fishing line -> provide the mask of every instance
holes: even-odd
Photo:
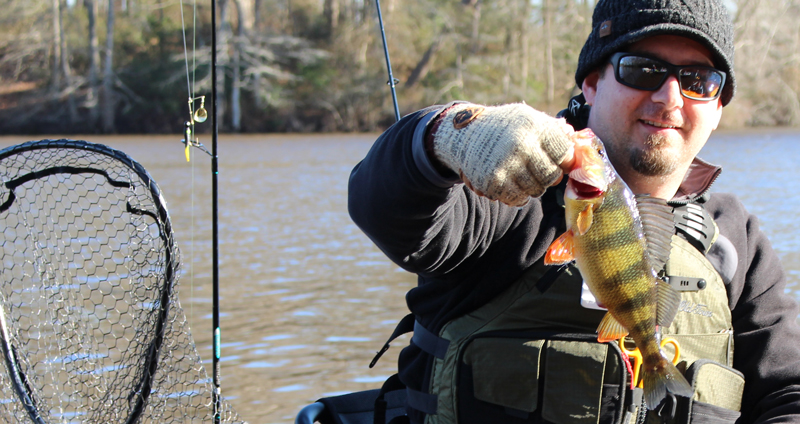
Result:
[[[184,9],[183,1],[179,0],[182,29],[182,33],[187,82],[187,89],[189,100],[190,117],[192,114],[192,100],[195,96],[196,50],[196,0],[193,3],[192,67],[190,80],[190,75],[185,23],[183,7]],[[193,162],[190,165],[190,248],[188,272],[189,276],[190,293],[194,297],[194,260],[195,254],[194,250],[195,236],[195,167]],[[192,321],[194,319],[193,310],[193,306],[194,302],[189,302],[189,316]],[[191,123],[191,135],[194,135],[194,119],[190,119]],[[189,138],[189,131],[185,136]],[[185,140],[188,146],[189,140]]]
[[[185,62],[187,83],[187,87],[189,98],[193,98],[193,88],[190,80],[190,76],[188,55],[188,51],[186,37],[186,31],[184,15],[183,8],[183,1],[181,0],[179,2],[181,20],[182,28],[182,36],[184,52],[184,58]],[[194,50],[193,52],[193,58],[194,56]]]
[[[218,129],[217,110],[217,76],[216,5],[215,0],[211,0],[211,13],[212,39],[211,48],[212,122],[212,149],[210,153],[195,136],[195,123],[201,123],[206,121],[208,114],[205,108],[205,96],[197,96],[194,90],[196,79],[196,49],[197,5],[195,0],[193,9],[194,13],[193,20],[194,24],[193,35],[193,78],[189,78],[189,70],[185,23],[182,0],[180,1],[184,46],[184,57],[186,65],[187,75],[189,118],[184,125],[184,140],[186,161],[190,162],[190,148],[195,146],[211,156],[212,186],[212,301],[213,305],[212,316],[213,335],[212,356],[212,380],[214,388],[212,392],[213,420],[215,424],[220,423],[222,412],[221,381],[219,364],[221,355],[221,335],[219,317],[219,286],[218,189],[217,177],[218,173],[217,150]],[[192,259],[194,258],[194,164],[192,164],[191,203],[192,210],[191,217],[192,221],[191,225]],[[189,266],[192,273],[191,280],[192,293],[194,289],[193,264]],[[194,105],[197,100],[201,102],[199,108],[195,109]],[[193,308],[189,315],[193,317]]]

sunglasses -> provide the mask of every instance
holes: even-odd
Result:
[[[610,61],[614,68],[615,78],[619,83],[632,88],[648,91],[657,91],[670,75],[675,75],[679,83],[682,96],[693,100],[710,101],[719,98],[726,79],[726,73],[712,67],[696,65],[677,66],[664,61],[625,52],[617,52],[610,57]]]

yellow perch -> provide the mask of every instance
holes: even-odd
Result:
[[[669,256],[670,240],[674,230],[671,210],[665,201],[647,196],[635,196],[622,180],[606,157],[602,142],[588,129],[576,133],[575,164],[569,175],[565,196],[567,231],[553,242],[545,257],[545,264],[564,264],[574,260],[584,280],[596,298],[609,311],[598,326],[598,341],[605,342],[615,340],[630,334],[642,355],[642,377],[645,399],[649,409],[655,408],[666,396],[668,391],[676,395],[689,397],[693,396],[693,389],[673,364],[662,355],[659,345],[660,337],[659,326],[668,326],[674,318],[680,301],[678,292],[657,277],[657,270],[661,269]]]

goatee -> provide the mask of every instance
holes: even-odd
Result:
[[[676,161],[672,158],[668,157],[666,153],[658,147],[665,141],[665,137],[661,135],[649,135],[646,140],[643,148],[632,148],[629,152],[629,162],[632,169],[641,174],[647,176],[663,176],[668,175],[674,171],[676,167]]]

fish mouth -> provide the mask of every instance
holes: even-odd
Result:
[[[573,179],[570,179],[568,186],[572,193],[576,199],[592,199],[600,197],[604,194],[604,190],[589,184],[584,183]]]

